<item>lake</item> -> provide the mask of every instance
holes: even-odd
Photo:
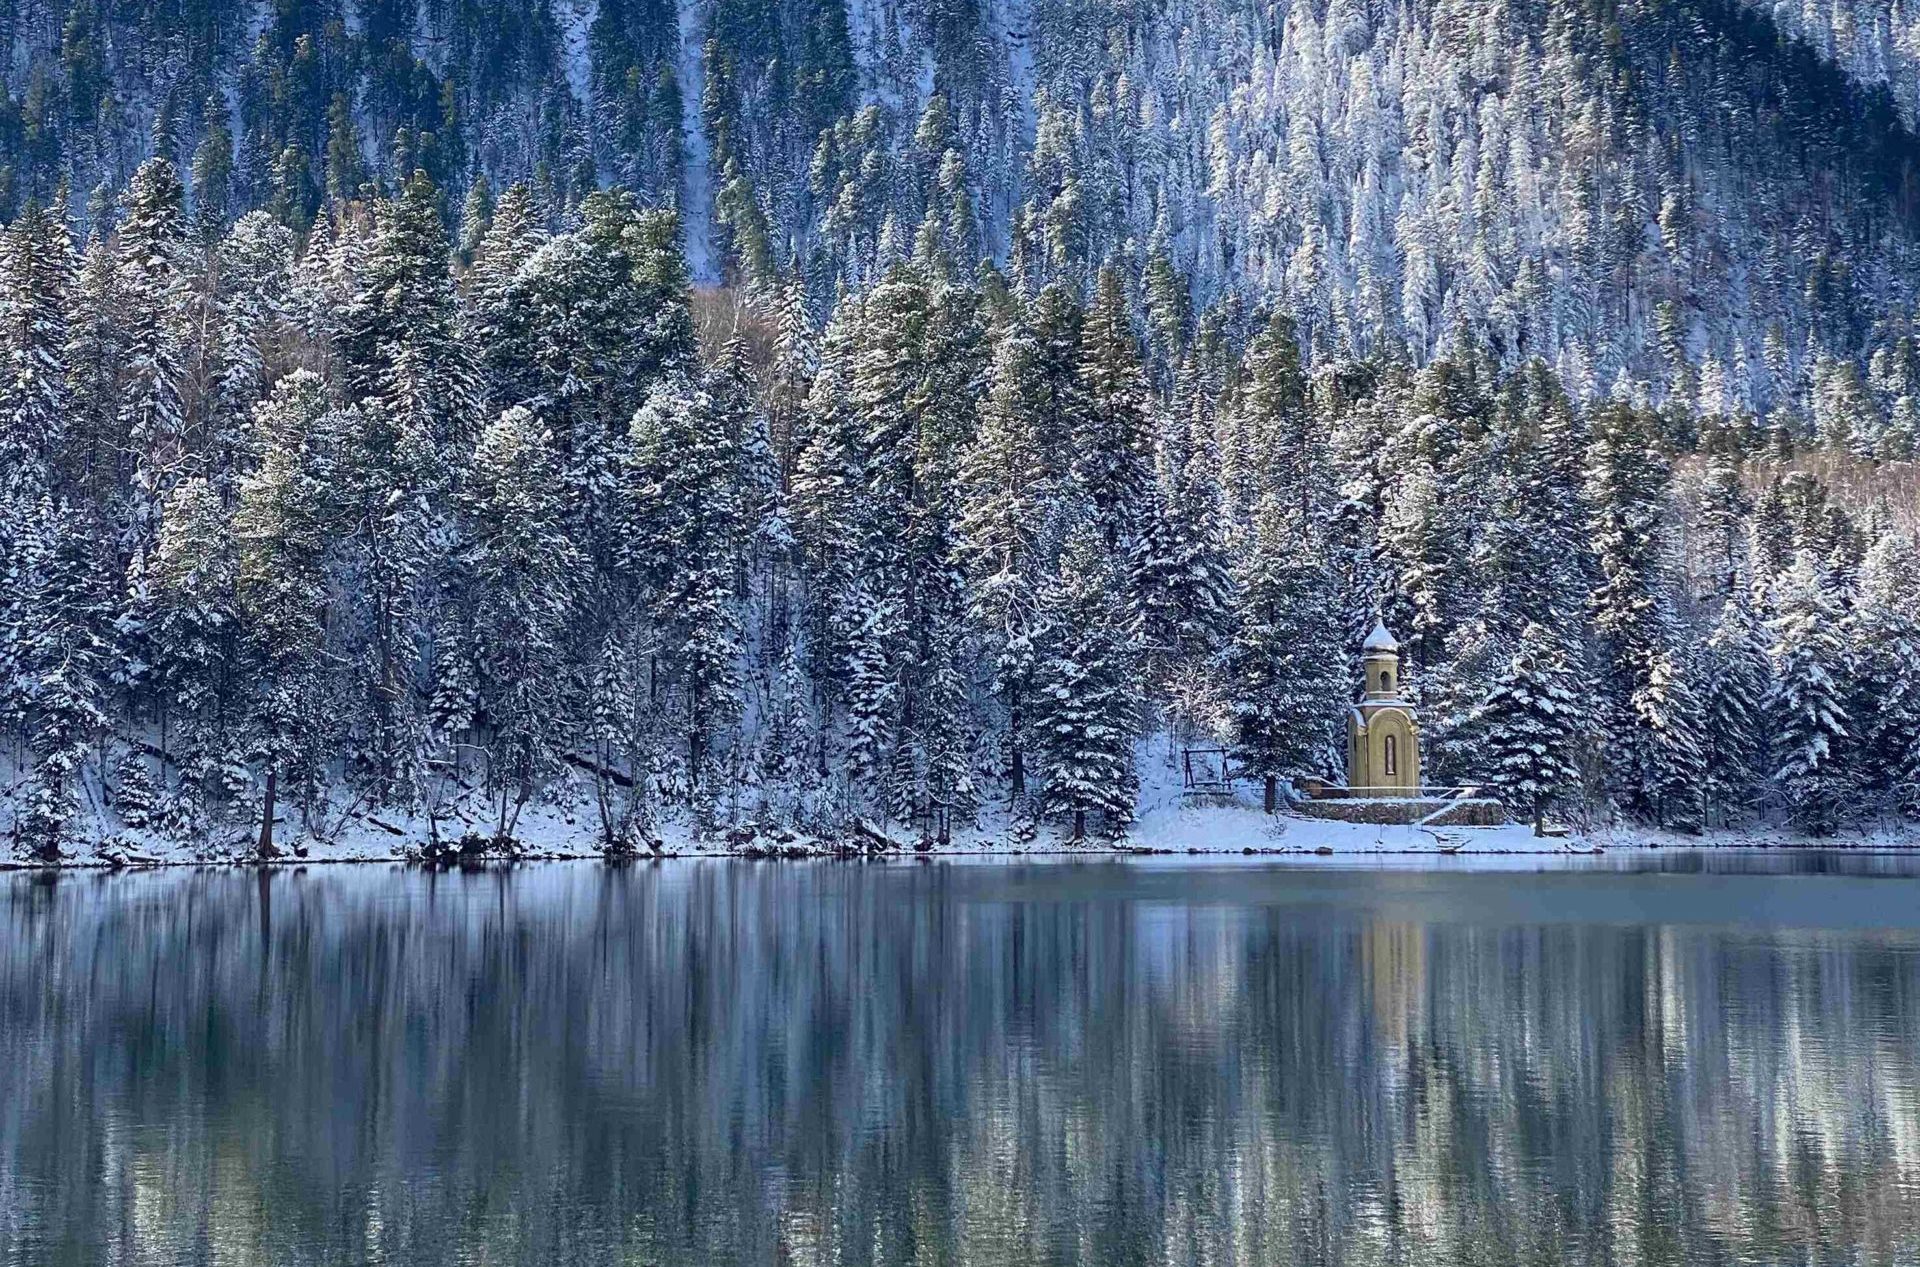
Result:
[[[460,875],[371,866],[0,877],[0,1263],[543,1264],[1783,1263],[1912,1261],[1920,1256],[1920,859],[1886,856],[1662,853],[1430,870],[1221,861],[560,864]]]

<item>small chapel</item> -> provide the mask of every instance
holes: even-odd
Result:
[[[1420,789],[1420,761],[1415,708],[1401,695],[1399,645],[1383,623],[1378,623],[1363,644],[1363,689],[1360,699],[1348,709],[1348,787],[1350,795],[1365,797],[1412,797]]]

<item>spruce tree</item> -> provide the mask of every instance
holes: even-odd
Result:
[[[151,618],[148,640],[154,656],[153,679],[161,710],[163,748],[178,748],[182,782],[173,819],[188,827],[229,792],[224,778],[243,756],[228,745],[233,691],[243,667],[234,662],[238,650],[237,567],[230,517],[205,477],[194,477],[179,485],[164,509],[150,580]],[[165,741],[170,729],[178,738],[173,744]]]
[[[243,625],[249,695],[246,710],[253,752],[265,778],[256,853],[263,858],[279,854],[273,833],[283,778],[297,783],[308,800],[317,789],[332,712],[327,676],[326,559],[332,531],[324,458],[326,401],[312,375],[291,375],[256,412],[258,467],[240,481],[233,528],[237,556],[236,595]]]
[[[216,377],[206,440],[208,468],[224,498],[231,500],[234,480],[246,464],[246,430],[253,406],[266,396],[276,373],[283,369],[293,298],[294,239],[290,231],[262,212],[251,212],[238,220],[219,245],[219,290],[214,302],[218,342],[213,354]]]
[[[1505,802],[1531,818],[1536,836],[1543,835],[1546,810],[1576,787],[1579,777],[1572,753],[1579,734],[1581,713],[1566,658],[1550,628],[1536,622],[1525,626],[1516,649],[1491,693],[1480,707],[1477,729],[1485,736],[1484,766],[1489,780],[1499,791]]]
[[[730,420],[707,382],[672,373],[655,387],[633,420],[630,493],[636,530],[628,562],[648,589],[654,622],[667,632],[681,687],[688,775],[695,787],[711,779],[709,756],[742,710],[738,661],[742,651],[742,611],[735,578],[751,525],[743,522],[737,484],[739,465],[737,420]]]
[[[1602,654],[1599,681],[1612,778],[1633,813],[1645,819],[1659,819],[1654,789],[1670,782],[1658,773],[1674,754],[1660,720],[1673,714],[1652,702],[1666,691],[1655,679],[1677,641],[1669,515],[1670,466],[1654,447],[1655,418],[1621,403],[1599,409],[1593,418],[1586,491],[1600,582],[1589,599]]]
[[[1039,597],[1048,563],[1042,552],[1055,489],[1042,447],[1047,400],[1035,367],[1041,349],[1025,321],[1017,317],[1003,334],[995,353],[991,390],[983,409],[978,433],[963,462],[961,479],[964,496],[958,528],[958,554],[968,578],[967,610],[990,668],[990,689],[1006,714],[1006,770],[1012,797],[1018,800],[1026,793],[1027,712],[1035,663]]]
[[[1764,708],[1772,749],[1771,781],[1793,824],[1815,835],[1829,834],[1850,811],[1856,786],[1848,765],[1853,738],[1853,721],[1844,708],[1843,664],[1844,650],[1839,637],[1839,608],[1812,553],[1802,549],[1774,588],[1775,615],[1767,622],[1775,677]]]
[[[1133,748],[1139,725],[1136,639],[1121,590],[1118,562],[1090,517],[1076,524],[1067,538],[1056,573],[1050,576],[1042,595],[1040,653],[1035,674],[1034,729],[1044,771],[1047,807],[1070,817],[1074,841],[1085,838],[1089,813],[1103,813],[1108,830],[1117,834],[1133,819],[1138,787]]]
[[[1698,833],[1702,824],[1704,760],[1699,702],[1689,680],[1690,672],[1679,656],[1665,650],[1654,655],[1643,684],[1634,692],[1631,704],[1642,733],[1637,803],[1644,805],[1652,822],[1684,832]]]
[[[67,475],[70,400],[67,382],[67,309],[72,283],[72,257],[64,226],[39,209],[29,207],[0,238],[0,426],[0,577],[4,575],[32,532],[41,499],[57,492]]]
[[[1234,758],[1240,768],[1263,781],[1263,805],[1269,814],[1278,807],[1280,780],[1319,772],[1332,748],[1346,688],[1345,661],[1339,628],[1332,615],[1323,541],[1278,496],[1269,496],[1258,511],[1235,565],[1234,627],[1222,661],[1232,721]]]
[[[1100,272],[1094,296],[1082,326],[1072,450],[1072,484],[1077,496],[1085,501],[1109,550],[1129,550],[1140,527],[1151,475],[1149,393],[1119,271],[1111,265]]]
[[[1909,814],[1920,812],[1920,613],[1920,553],[1905,533],[1887,532],[1868,551],[1859,572],[1859,599],[1845,626],[1854,681],[1849,705],[1861,732],[1859,774],[1868,789],[1884,803]]]
[[[13,601],[8,612],[13,677],[24,709],[33,766],[14,829],[31,856],[43,861],[58,861],[80,805],[85,762],[108,722],[113,608],[100,546],[105,534],[84,513],[43,497],[17,567]]]
[[[1708,826],[1725,826],[1743,817],[1753,806],[1767,755],[1763,709],[1769,685],[1769,668],[1751,608],[1738,594],[1725,602],[1719,619],[1705,644],[1699,693],[1702,740],[1702,784]]]
[[[148,547],[157,528],[162,502],[194,463],[182,394],[184,367],[183,340],[189,281],[184,272],[185,231],[182,186],[171,164],[159,157],[143,163],[121,199],[122,218],[114,246],[113,301],[120,334],[121,381],[117,393],[118,433],[133,456],[133,484],[128,505],[129,539],[137,553]]]
[[[572,703],[565,656],[582,564],[564,530],[564,510],[550,435],[527,410],[518,407],[504,411],[480,436],[460,501],[463,525],[460,573],[472,611],[478,712],[486,718],[489,756],[488,784],[497,801],[495,840],[509,841],[524,805],[560,764],[568,741],[565,726]]]
[[[458,460],[449,451],[471,443],[477,405],[471,350],[458,332],[447,239],[438,210],[436,189],[424,173],[415,172],[398,197],[376,205],[376,229],[364,263],[354,270],[352,296],[340,320],[339,349],[344,361],[348,386],[358,398],[380,398],[392,412],[420,418],[445,464]]]

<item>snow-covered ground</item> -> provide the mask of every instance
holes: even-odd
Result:
[[[1137,820],[1124,838],[1071,841],[1056,824],[1023,827],[1001,804],[983,808],[975,825],[954,832],[951,842],[921,848],[911,832],[886,822],[875,825],[906,855],[993,857],[1044,856],[1280,857],[1345,859],[1348,866],[1372,856],[1388,866],[1429,858],[1523,859],[1654,848],[1735,848],[1920,849],[1920,834],[1909,824],[1892,823],[1816,839],[1766,827],[1685,836],[1626,826],[1598,828],[1561,838],[1536,838],[1525,823],[1483,828],[1359,824],[1324,820],[1286,812],[1269,816],[1260,808],[1258,789],[1248,784],[1235,797],[1186,798],[1164,739],[1142,742],[1137,757],[1142,780]],[[444,809],[438,823],[340,802],[305,827],[291,814],[276,827],[276,842],[291,863],[384,862],[416,857],[431,838],[454,840],[469,832],[491,833],[490,808],[478,803]],[[248,857],[258,826],[238,823],[196,840],[180,840],[103,821],[92,834],[96,847],[71,851],[70,866],[224,864]],[[528,806],[514,830],[519,857],[527,859],[587,859],[599,857],[600,824],[588,784],[576,780],[554,802]],[[668,818],[650,828],[662,856],[701,857],[736,854],[830,855],[847,842],[757,834],[749,827],[702,835],[684,818]],[[15,860],[10,845],[0,844],[0,866]]]

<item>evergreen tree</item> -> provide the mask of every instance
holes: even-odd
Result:
[[[171,164],[159,157],[142,164],[121,200],[122,217],[114,249],[113,300],[120,337],[117,352],[123,369],[117,396],[119,411],[118,433],[133,456],[133,486],[128,509],[130,540],[136,552],[147,548],[157,527],[162,502],[194,463],[182,394],[184,367],[182,342],[189,283],[182,266],[185,240],[183,189]]]
[[[16,589],[8,614],[13,677],[26,715],[29,748],[34,760],[24,805],[15,821],[16,834],[31,855],[43,861],[57,861],[81,803],[86,758],[106,728],[111,652],[112,605],[100,551],[101,529],[75,510],[43,498],[16,571]]]
[[[1794,824],[1816,835],[1830,833],[1848,813],[1855,788],[1848,764],[1853,724],[1843,705],[1842,666],[1844,651],[1839,638],[1839,609],[1811,552],[1802,550],[1779,580],[1774,594],[1775,616],[1767,622],[1775,677],[1764,708],[1773,754],[1771,782]]]
[[[1234,756],[1240,768],[1263,780],[1265,809],[1271,814],[1278,806],[1280,780],[1317,772],[1334,745],[1333,729],[1342,717],[1346,677],[1340,630],[1332,617],[1323,542],[1277,497],[1269,496],[1260,509],[1235,566],[1235,622],[1223,662],[1232,719]]]
[[[1702,784],[1708,824],[1724,826],[1740,818],[1752,808],[1764,768],[1767,746],[1762,732],[1769,671],[1758,629],[1749,606],[1738,596],[1728,600],[1704,647],[1700,696],[1703,765]]]
[[[233,481],[245,462],[246,425],[254,405],[266,396],[277,371],[284,367],[286,324],[291,316],[294,242],[291,232],[262,213],[253,211],[236,222],[219,246],[219,291],[214,304],[219,333],[213,355],[217,377],[206,444],[208,467],[224,497],[231,498]]]
[[[1546,810],[1576,787],[1579,777],[1572,751],[1579,735],[1581,714],[1566,658],[1549,627],[1529,622],[1501,678],[1480,708],[1478,730],[1486,736],[1485,764],[1490,782],[1498,789],[1505,802],[1531,816],[1536,836],[1543,835]]]
[[[1653,702],[1666,691],[1656,680],[1676,641],[1670,532],[1667,520],[1670,467],[1652,446],[1655,418],[1617,403],[1600,408],[1593,419],[1588,465],[1587,499],[1592,517],[1592,542],[1601,581],[1589,600],[1603,653],[1600,681],[1614,778],[1636,816],[1658,819],[1653,788],[1667,782],[1657,771],[1669,761],[1668,736],[1661,734],[1661,720],[1672,714]]]
[[[750,526],[743,523],[736,479],[739,468],[737,420],[729,419],[712,389],[714,384],[675,374],[658,383],[632,421],[631,494],[635,528],[630,563],[648,587],[654,621],[669,633],[681,685],[688,775],[696,787],[711,777],[709,764],[715,742],[724,736],[742,709],[738,662],[742,652],[742,612],[735,579]]]
[[[254,754],[264,774],[262,814],[255,852],[264,859],[279,854],[273,835],[282,777],[297,783],[310,805],[324,761],[331,710],[327,677],[326,556],[331,536],[324,448],[327,426],[324,395],[310,375],[294,375],[277,386],[272,397],[255,412],[260,465],[240,481],[233,527],[237,558],[236,595],[242,622],[250,692],[246,710]]]
[[[0,576],[31,534],[41,499],[55,492],[66,472],[69,397],[66,378],[67,307],[71,285],[72,257],[64,227],[44,212],[29,207],[0,238],[0,386]]]
[[[227,795],[240,789],[229,784],[229,775],[242,765],[244,756],[229,745],[234,701],[231,697],[242,667],[234,662],[238,648],[237,571],[230,517],[205,478],[197,476],[178,485],[164,509],[151,577],[151,622],[149,632],[156,698],[162,702],[162,748],[173,748],[165,741],[171,725],[177,728],[182,780],[176,817],[187,827]]]
[[[1702,826],[1703,780],[1705,769],[1698,700],[1689,682],[1687,669],[1675,655],[1663,651],[1654,656],[1645,681],[1635,692],[1631,703],[1642,733],[1638,799],[1653,822],[1696,835]]]
[[[549,434],[526,409],[517,407],[504,412],[481,434],[461,498],[464,546],[459,563],[467,602],[472,604],[477,713],[485,720],[489,759],[488,784],[498,801],[495,840],[510,841],[522,808],[563,759],[571,701],[565,656],[581,560],[564,533],[563,503]]]
[[[447,239],[437,205],[437,190],[423,173],[415,172],[398,198],[381,202],[376,209],[376,230],[365,263],[355,270],[357,284],[341,320],[339,343],[349,387],[357,397],[381,399],[394,413],[419,418],[446,465],[457,460],[446,450],[471,443],[477,403],[470,352],[457,327]]]
[[[1132,750],[1139,723],[1136,640],[1121,592],[1117,561],[1092,521],[1079,522],[1068,535],[1058,568],[1042,593],[1040,651],[1035,674],[1034,729],[1044,768],[1047,806],[1071,817],[1073,839],[1084,839],[1089,813],[1103,813],[1109,830],[1117,833],[1132,821],[1139,784]]]
[[[1854,686],[1849,707],[1860,728],[1858,773],[1870,791],[1909,815],[1920,811],[1920,614],[1920,553],[1906,535],[1890,532],[1882,535],[1868,551],[1859,573],[1859,601],[1845,624]]]
[[[1012,797],[1017,801],[1026,793],[1027,711],[1035,665],[1040,596],[1047,569],[1044,548],[1047,523],[1057,486],[1049,476],[1042,444],[1047,402],[1041,377],[1034,371],[1041,349],[1025,321],[1017,318],[1003,334],[995,353],[991,390],[982,412],[978,434],[962,465],[964,503],[958,526],[958,553],[968,577],[968,612],[991,670],[990,689],[1006,712],[1006,770]]]
[[[1081,331],[1078,388],[1072,438],[1072,480],[1076,495],[1086,501],[1108,550],[1129,550],[1139,529],[1151,473],[1149,395],[1118,269],[1109,267],[1102,270]]]

